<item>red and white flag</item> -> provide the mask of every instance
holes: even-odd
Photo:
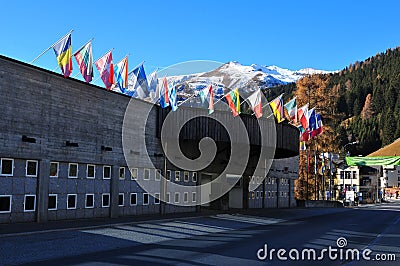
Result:
[[[114,76],[114,70],[112,56],[112,52],[111,50],[108,52],[103,56],[95,62],[96,67],[98,70],[100,74],[102,80],[105,85],[107,90],[111,90],[115,83]]]
[[[257,90],[251,95],[247,98],[257,118],[260,118],[262,115],[262,107],[261,94],[261,90]]]
[[[297,117],[300,122],[300,123],[305,130],[307,130],[308,126],[308,107],[309,105],[307,104],[298,109],[297,113]]]

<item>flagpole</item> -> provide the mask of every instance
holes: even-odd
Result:
[[[79,51],[80,53],[80,50],[84,48],[87,44],[94,40],[94,38],[91,38],[90,40],[83,45],[77,50],[76,51],[74,54],[74,57]]]
[[[68,35],[72,33],[74,31],[73,29],[71,30],[65,35],[52,45],[45,50],[30,62],[30,64],[34,64],[33,63],[47,52],[57,44]]]

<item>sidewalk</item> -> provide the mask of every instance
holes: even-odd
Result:
[[[342,208],[293,208],[289,209],[249,209],[245,210],[241,209],[234,209],[226,211],[203,209],[199,212],[193,213],[178,213],[162,215],[157,214],[113,218],[98,218],[74,220],[51,221],[44,223],[38,223],[34,222],[26,223],[0,224],[0,237],[4,237],[18,235],[25,235],[55,231],[60,231],[79,230],[100,227],[110,227],[125,224],[132,224],[142,222],[156,222],[180,219],[180,220],[204,217],[210,217],[221,214],[240,215],[256,216],[263,217],[276,218],[288,220],[294,220],[308,217],[324,215],[328,213],[334,213],[346,211],[350,209]]]

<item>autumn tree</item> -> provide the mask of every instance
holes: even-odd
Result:
[[[314,198],[316,194],[315,188],[317,184],[317,191],[321,185],[321,180],[315,177],[313,169],[314,169],[315,153],[328,152],[338,152],[338,137],[339,135],[332,126],[343,116],[337,112],[337,105],[339,98],[338,87],[328,87],[330,78],[329,75],[310,75],[298,80],[296,84],[297,88],[295,95],[297,98],[298,106],[302,106],[309,103],[309,109],[315,108],[316,112],[321,114],[323,124],[324,132],[320,135],[309,140],[306,145],[308,150],[310,163],[310,171],[308,175],[308,191],[309,199]],[[299,177],[296,183],[296,197],[300,199],[305,199],[307,183],[307,153],[303,150],[300,154]]]

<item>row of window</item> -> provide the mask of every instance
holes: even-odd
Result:
[[[340,174],[340,179],[356,179],[357,177],[357,172],[355,171],[341,171]]]
[[[290,179],[286,178],[284,178],[278,179],[280,178],[274,178],[268,177],[264,180],[266,180],[266,184],[274,184],[279,182],[279,180],[280,180],[280,184],[284,185],[288,185]],[[262,177],[260,177],[256,176],[256,177],[252,179],[253,183],[261,183],[262,181]]]
[[[0,213],[7,213],[11,212],[12,199],[12,195],[0,195]],[[36,210],[36,195],[24,195],[24,212],[31,212]],[[77,194],[67,194],[66,206],[68,210],[77,209]],[[58,210],[58,194],[49,194],[48,201],[48,210]],[[95,194],[85,194],[85,208],[94,208],[95,198]],[[110,193],[101,193],[102,207],[105,208],[110,207]],[[138,197],[137,193],[130,193],[129,198],[130,206],[136,206],[138,203]],[[122,207],[125,206],[125,193],[119,193],[118,198],[118,206]],[[143,201],[143,205],[149,205],[150,201],[150,197],[149,193],[142,193]],[[180,203],[180,192],[174,192],[174,203]],[[189,192],[183,192],[183,203],[189,203]],[[160,193],[154,193],[154,204],[160,204]],[[197,198],[196,196],[196,192],[192,192],[192,196],[191,198],[192,202],[196,202]],[[170,191],[166,195],[166,202],[170,203],[171,198]]]
[[[257,199],[261,198],[261,199],[265,197],[269,198],[273,198],[277,197],[277,191],[265,191],[265,196],[263,193],[263,191],[254,191],[250,193],[249,199]],[[280,197],[284,197],[284,198],[288,197],[289,193],[290,192],[281,191],[280,193]]]
[[[2,176],[13,176],[14,164],[14,160],[7,158],[1,158],[0,168],[1,170],[0,172]],[[38,173],[38,160],[26,160],[26,177],[37,177]],[[78,178],[78,163],[68,163],[68,178]],[[86,177],[90,179],[94,179],[96,174],[96,165],[90,164],[86,164]],[[58,177],[59,171],[59,162],[50,162],[50,177]],[[197,182],[197,173],[193,172],[183,171],[183,180],[189,183],[191,175],[192,182]],[[112,170],[111,166],[105,165],[103,167],[103,179],[111,179],[112,174]],[[125,179],[126,175],[126,167],[119,167],[119,179]],[[138,168],[132,168],[130,172],[131,174],[131,180],[136,180],[138,177]],[[143,180],[150,180],[151,173],[151,169],[144,169],[143,174]],[[160,169],[155,169],[155,180],[160,182],[161,178],[161,174],[162,174]],[[174,171],[174,181],[181,181],[181,175],[180,171]],[[170,181],[172,176],[172,171],[167,169],[167,174],[166,179]]]

